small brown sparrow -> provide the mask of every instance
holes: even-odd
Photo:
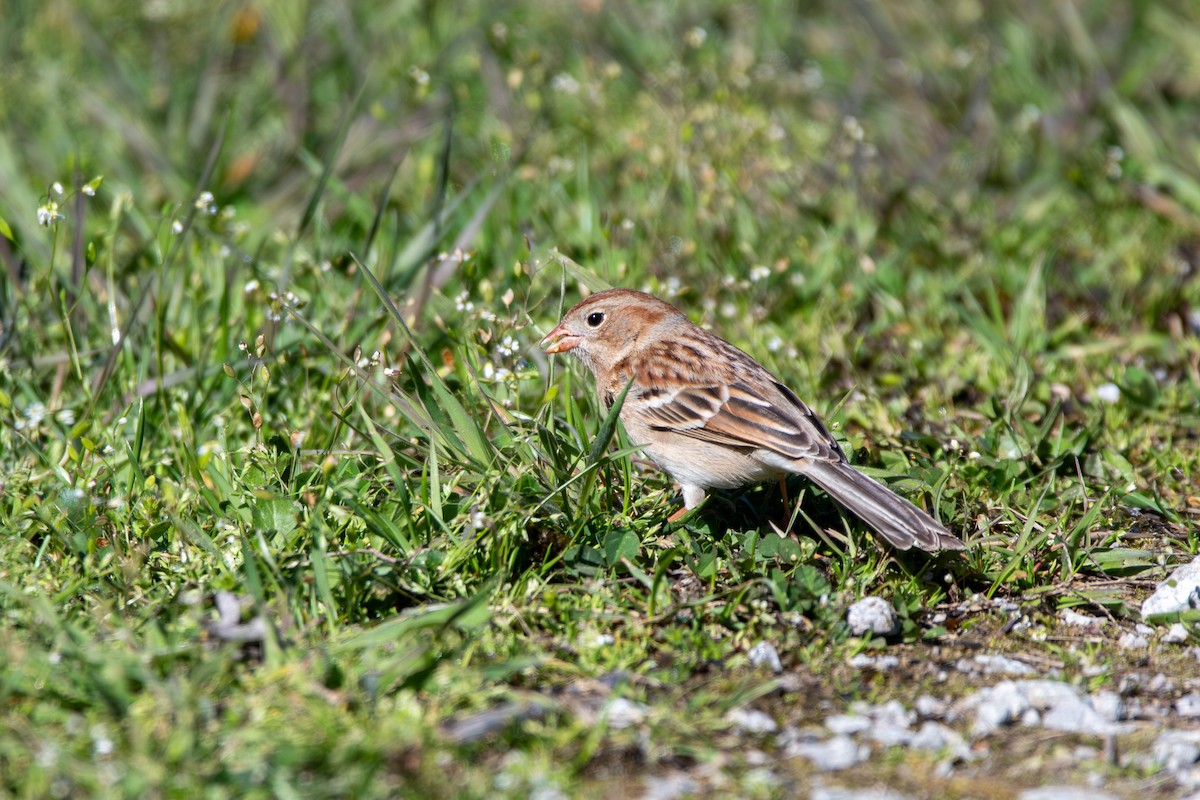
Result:
[[[896,549],[961,550],[966,545],[926,513],[879,482],[854,469],[828,429],[806,404],[748,354],[692,323],[680,310],[650,295],[624,288],[598,292],[574,306],[545,338],[547,354],[573,352],[594,375],[601,400],[608,409],[632,380],[619,416],[631,438],[651,460],[681,485],[686,510],[700,504],[709,488],[734,488],[790,474],[802,474],[863,520]]]

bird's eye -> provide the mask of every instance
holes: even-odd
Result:
[[[589,326],[594,328],[600,326],[603,322],[605,318],[605,313],[597,311],[592,313],[587,316],[586,321]]]

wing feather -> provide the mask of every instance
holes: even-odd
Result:
[[[638,414],[651,428],[750,451],[764,449],[794,460],[844,461],[845,457],[837,443],[820,419],[791,391],[740,351],[734,351],[742,357],[723,361],[734,365],[731,375],[715,376],[680,370],[672,371],[667,381],[662,374],[641,374],[638,381],[641,388]]]

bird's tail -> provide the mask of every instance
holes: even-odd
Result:
[[[908,550],[914,546],[925,551],[962,550],[966,545],[925,512],[881,483],[860,472],[846,462],[834,461],[809,461],[804,463],[802,473],[825,491],[834,499],[863,520],[880,536],[897,549]]]

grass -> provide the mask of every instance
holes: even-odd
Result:
[[[774,745],[733,733],[725,712],[751,706],[803,728],[859,699],[965,694],[970,680],[939,677],[955,654],[981,648],[1054,660],[1073,681],[1115,681],[1146,665],[1058,630],[1056,609],[1079,606],[1128,629],[1148,586],[1197,550],[1200,169],[1194,121],[1200,105],[1200,30],[1184,4],[972,2],[795,7],[791,4],[465,3],[172,4],[16,3],[0,23],[9,64],[0,85],[0,569],[4,674],[0,684],[0,793],[13,796],[532,796],[640,794],[646,777],[688,772],[701,792],[786,796],[813,779],[803,758],[761,764]],[[760,359],[833,423],[857,461],[923,501],[972,545],[963,557],[889,553],[819,493],[794,481],[803,508],[790,539],[772,533],[786,512],[773,486],[717,495],[682,525],[666,524],[676,493],[605,419],[578,365],[545,359],[536,343],[583,290],[613,285],[652,289]],[[932,759],[900,752],[849,777],[939,796],[997,796],[995,786],[1036,784],[1015,757],[939,779]],[[889,645],[849,636],[844,607],[865,594],[882,594],[901,610],[900,675],[847,668],[847,657]],[[1120,792],[1167,796],[1160,777],[1093,765]],[[988,598],[1016,600],[1036,623],[1029,633],[1009,633]],[[749,649],[765,639],[782,655],[780,676],[750,664]],[[1189,667],[1164,647],[1149,663],[1186,681]],[[237,622],[264,626],[249,642],[228,639]],[[1011,753],[1048,754],[1026,738]],[[222,619],[218,596],[242,605]],[[611,700],[635,702],[631,721]]]

